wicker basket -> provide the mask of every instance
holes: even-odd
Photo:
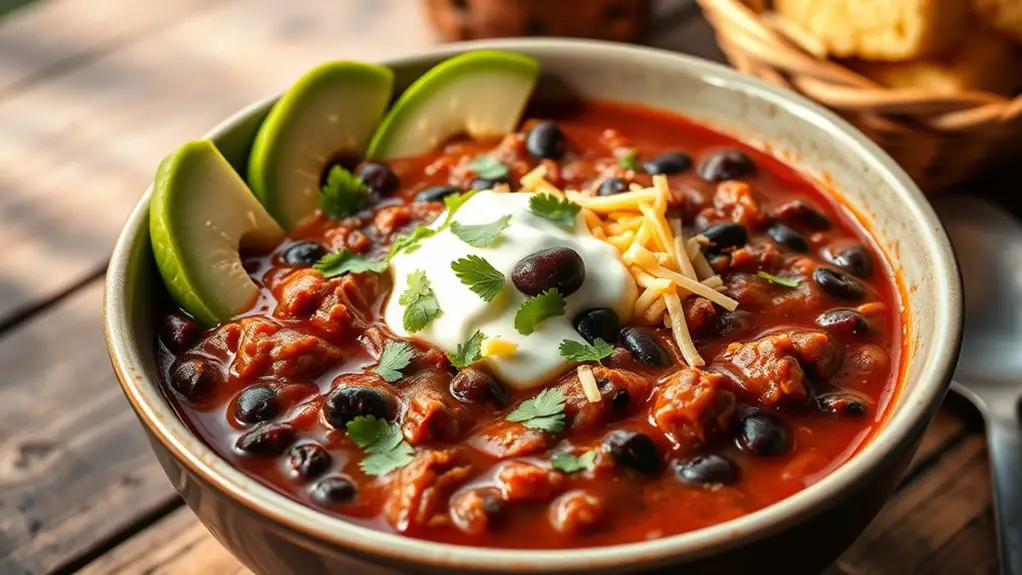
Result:
[[[890,90],[830,59],[814,40],[769,12],[764,0],[698,0],[707,18],[714,27],[721,48],[736,68],[802,94],[829,107],[854,124],[888,151],[926,191],[935,191],[970,178],[992,164],[1022,153],[1022,95],[1013,99],[989,93],[969,92],[952,95],[938,95],[919,90]]]
[[[499,37],[544,36],[584,37],[620,41],[634,40],[647,24],[651,11],[651,0],[422,0],[423,8],[430,23],[444,39],[450,41]]]

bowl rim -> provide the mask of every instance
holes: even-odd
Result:
[[[900,394],[900,404],[874,436],[856,455],[816,483],[783,500],[752,513],[699,530],[648,541],[600,547],[548,550],[481,548],[440,543],[373,530],[315,510],[285,496],[232,467],[186,427],[159,390],[159,385],[143,376],[143,356],[133,338],[126,296],[132,270],[130,263],[140,235],[148,232],[148,205],[153,187],[148,188],[132,211],[118,239],[107,271],[104,302],[104,327],[111,360],[122,389],[144,426],[178,461],[235,502],[283,527],[348,551],[383,558],[390,562],[484,571],[558,572],[626,566],[633,568],[680,559],[696,559],[766,537],[790,524],[820,514],[857,483],[913,440],[938,407],[953,373],[962,337],[963,308],[960,272],[950,241],[924,195],[904,171],[880,147],[834,113],[798,95],[716,63],[663,49],[596,40],[570,39],[522,39],[518,38],[450,43],[398,57],[384,59],[381,63],[395,67],[418,64],[474,49],[488,49],[586,52],[585,56],[595,58],[602,53],[623,53],[638,58],[665,61],[721,88],[738,91],[803,115],[872,165],[914,220],[926,223],[918,231],[932,255],[941,299],[935,303],[935,326],[930,351],[911,394]],[[205,137],[214,139],[274,102],[279,94],[252,103],[213,128]]]

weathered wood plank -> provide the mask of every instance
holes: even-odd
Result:
[[[49,297],[100,268],[129,209],[150,180],[161,157],[185,140],[195,137],[247,103],[286,86],[313,65],[332,58],[379,58],[413,50],[432,41],[415,4],[399,0],[324,2],[317,0],[226,0],[175,26],[159,29],[124,50],[113,53],[0,101],[0,243],[5,246],[4,273],[0,278],[0,321],[19,309]]]
[[[103,283],[98,281],[0,339],[0,365],[4,366],[3,399],[0,403],[0,573],[11,575],[46,573],[82,554],[173,499],[176,495],[154,460],[142,431],[122,395],[108,364],[100,320]]]
[[[238,575],[250,573],[227,550],[221,547],[186,507],[176,511],[164,520],[151,526],[99,558],[82,571],[82,575],[150,573],[166,574],[185,573],[208,574],[219,573]],[[963,428],[960,420],[941,411],[935,419],[923,441],[913,466],[919,465],[942,448],[961,433]],[[961,546],[972,545],[972,539],[961,542]],[[901,529],[914,529],[913,525],[904,524]]]

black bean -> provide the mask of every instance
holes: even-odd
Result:
[[[278,414],[279,410],[276,391],[268,384],[259,384],[245,389],[238,395],[235,401],[234,415],[237,420],[246,423],[257,423],[270,420]]]
[[[609,398],[612,411],[621,412],[625,410],[629,407],[631,398],[628,389],[621,387],[609,380],[602,379],[597,382],[601,396]]]
[[[597,190],[597,194],[600,196],[610,196],[625,192],[628,190],[629,186],[625,180],[615,177],[610,177],[602,181]]]
[[[295,266],[310,267],[316,263],[327,254],[326,248],[317,242],[313,241],[302,241],[292,245],[285,250],[282,256],[284,263]]]
[[[348,422],[359,416],[373,416],[380,419],[390,420],[395,417],[397,410],[397,402],[393,395],[383,390],[368,387],[352,386],[336,388],[328,397],[323,405],[323,415],[327,422],[336,429],[345,429]]]
[[[597,338],[612,344],[616,342],[620,326],[619,318],[614,311],[606,308],[595,308],[580,313],[574,318],[573,323],[575,329],[588,343],[595,343]]]
[[[643,169],[647,174],[654,175],[673,175],[681,173],[689,169],[692,165],[692,160],[690,156],[683,152],[668,152],[657,156],[643,163]]]
[[[816,318],[816,325],[844,335],[861,335],[868,334],[870,330],[869,322],[857,311],[846,309],[829,310]]]
[[[658,338],[646,328],[629,326],[622,329],[619,336],[621,344],[640,362],[653,367],[668,367],[672,364],[671,357]]]
[[[807,252],[810,248],[810,242],[804,235],[785,225],[780,223],[775,223],[768,228],[767,232],[775,242],[783,245],[796,252]]]
[[[816,399],[819,409],[824,412],[840,417],[864,417],[870,412],[869,401],[856,394],[849,392],[840,391],[821,394]]]
[[[170,375],[170,385],[188,401],[200,401],[209,395],[222,381],[222,375],[219,369],[207,360],[194,357],[180,360],[172,369]]]
[[[865,294],[865,288],[859,281],[843,273],[829,268],[819,267],[814,271],[813,276],[814,281],[823,291],[836,298],[853,301],[861,300]]]
[[[744,152],[737,150],[724,150],[704,158],[699,167],[700,177],[709,182],[719,182],[729,180],[736,180],[753,173],[756,168],[754,162]]]
[[[543,158],[555,160],[561,159],[567,151],[567,141],[565,135],[555,123],[550,121],[543,121],[532,127],[527,134],[525,142],[526,149],[530,155],[536,158]]]
[[[489,402],[498,407],[506,406],[510,401],[510,393],[505,387],[484,371],[470,367],[466,367],[458,372],[451,381],[449,385],[449,391],[454,398],[463,403],[478,403]]]
[[[295,439],[297,434],[291,425],[282,423],[261,423],[246,433],[240,436],[236,443],[236,448],[240,451],[254,455],[281,455]]]
[[[783,421],[777,415],[758,409],[753,409],[741,417],[739,424],[738,441],[741,448],[758,456],[778,456],[788,453],[792,446],[790,434]]]
[[[751,312],[744,310],[736,310],[719,314],[717,320],[717,330],[722,335],[740,334],[751,330],[755,325],[755,318]]]
[[[676,476],[685,483],[708,486],[732,484],[738,480],[740,473],[738,466],[731,460],[724,456],[715,454],[697,456],[683,461],[676,461],[673,466]]]
[[[167,348],[174,354],[181,354],[199,342],[203,332],[202,327],[194,321],[182,314],[173,313],[165,316],[160,326],[160,339]]]
[[[652,473],[658,470],[660,465],[657,449],[651,438],[644,433],[627,430],[618,430],[610,433],[603,439],[603,449],[614,461],[623,466],[631,468],[643,473]]]
[[[868,250],[860,244],[855,244],[839,251],[833,255],[833,263],[844,270],[857,276],[863,278],[869,278],[873,272],[873,260]]]
[[[506,176],[496,178],[478,178],[473,181],[470,187],[470,189],[481,191],[485,190],[489,190],[495,187],[499,184],[510,184],[510,178]]]
[[[453,194],[461,193],[462,189],[456,186],[447,185],[431,186],[415,195],[415,201],[420,202],[441,201],[447,196]]]
[[[350,477],[339,475],[325,478],[319,481],[312,487],[311,494],[314,500],[322,504],[331,504],[344,503],[348,502],[354,498],[357,492],[357,487],[354,481]]]
[[[779,206],[770,214],[775,218],[784,221],[802,228],[819,231],[829,229],[831,225],[830,221],[824,214],[808,203],[802,200],[793,200]]]
[[[584,263],[580,255],[569,247],[556,247],[542,250],[525,257],[516,264],[512,271],[512,281],[519,291],[530,296],[535,296],[548,289],[555,288],[565,298],[580,288],[585,278],[586,272]]]
[[[378,162],[364,162],[358,168],[357,173],[372,195],[378,199],[387,197],[396,192],[400,185],[399,177],[386,165]]]
[[[712,242],[713,246],[709,246],[703,249],[707,254],[712,255],[718,254],[725,250],[733,248],[738,248],[747,244],[748,240],[748,233],[745,227],[740,224],[732,222],[721,222],[710,225],[699,233]]]
[[[330,466],[332,458],[325,448],[315,443],[308,443],[295,446],[289,451],[288,464],[293,474],[299,478],[305,480],[311,479],[325,472]]]

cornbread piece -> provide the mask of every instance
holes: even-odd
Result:
[[[1017,41],[1022,42],[1022,3],[1018,0],[972,0],[973,11],[986,23],[995,29],[1007,34]]]
[[[976,25],[967,35],[967,39],[939,58],[897,63],[856,61],[849,66],[887,87],[899,89],[920,89],[939,94],[951,94],[975,90],[1010,95],[1022,86],[1022,48],[1014,44],[1008,39],[980,25]]]
[[[825,2],[814,0],[777,0],[774,7],[780,14],[820,40],[831,55],[839,57],[858,57],[871,60],[900,61],[934,55],[954,45],[964,32],[969,0],[832,0]]]

